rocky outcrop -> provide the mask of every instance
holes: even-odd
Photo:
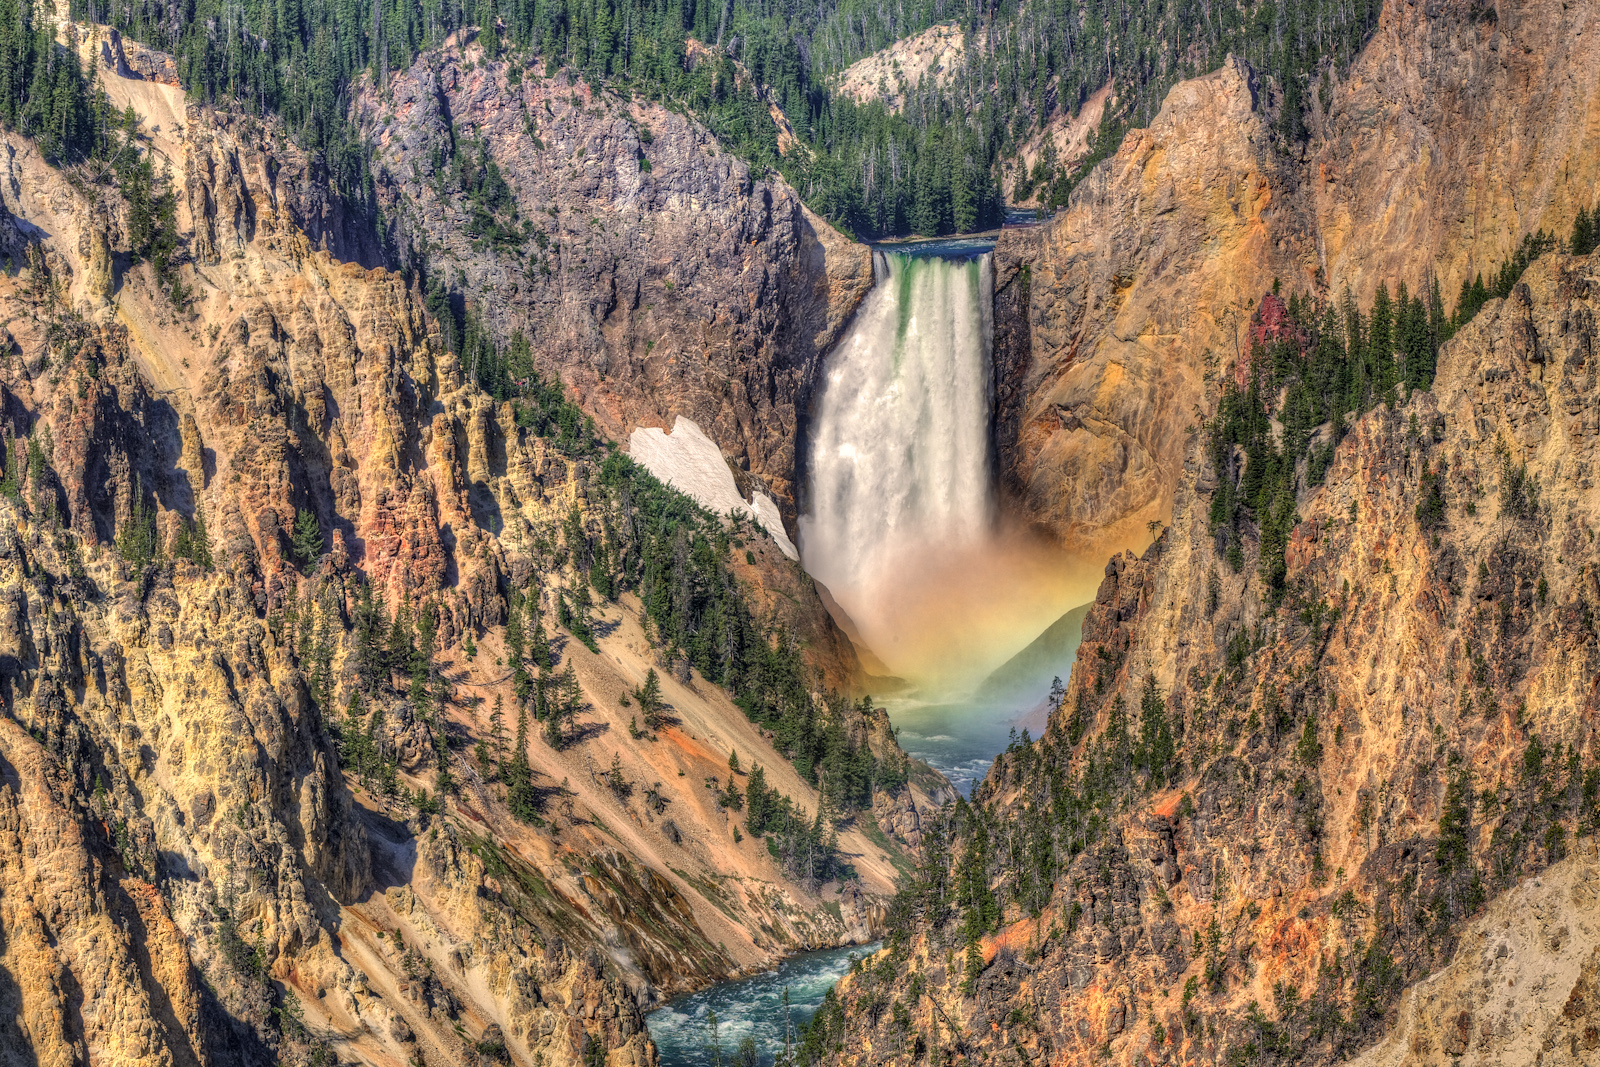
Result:
[[[638,425],[669,429],[679,414],[697,424],[795,520],[797,450],[822,357],[872,282],[871,253],[813,215],[780,177],[760,178],[692,119],[639,97],[599,90],[566,73],[545,76],[540,67],[487,59],[476,42],[433,52],[357,105],[362,125],[376,145],[397,242],[425,262],[432,277],[453,286],[501,341],[520,330],[531,344],[540,371],[565,381],[609,436],[623,442]],[[459,182],[492,164],[506,189],[507,203],[486,216]]]
[[[1591,1062],[1600,1048],[1600,868],[1594,837],[1576,843],[1574,855],[1503,895],[1464,931],[1450,966],[1409,990],[1401,1006],[1397,1024],[1387,1040],[1353,1061],[1361,1067],[1525,1064],[1576,1065]]]
[[[1542,229],[1565,239],[1580,206],[1594,208],[1600,165],[1600,11],[1555,0],[1529,0],[1491,5],[1454,0],[1435,4],[1385,3],[1376,33],[1336,90],[1315,149],[1307,162],[1308,203],[1315,220],[1317,255],[1303,264],[1300,277],[1310,282],[1320,271],[1332,293],[1349,287],[1365,302],[1380,281],[1407,281],[1415,291],[1428,276],[1437,277],[1451,305],[1463,280],[1495,269],[1525,235]]]
[[[998,454],[1011,505],[1069,546],[1096,556],[1140,543],[1147,522],[1170,515],[1187,446],[1216,396],[1208,384],[1248,355],[1247,327],[1260,296],[1272,285],[1337,300],[1347,288],[1365,305],[1380,282],[1421,292],[1435,278],[1450,308],[1463,280],[1494,270],[1523,237],[1542,228],[1564,238],[1580,205],[1591,207],[1600,171],[1600,24],[1592,7],[1542,0],[1493,6],[1454,0],[1434,4],[1386,3],[1375,35],[1341,78],[1322,81],[1309,147],[1285,145],[1272,129],[1275,90],[1235,59],[1218,72],[1175,86],[1149,130],[1135,131],[1075,189],[1069,206],[1039,232],[1005,233],[997,250],[997,281],[1004,282],[1006,259],[1025,265],[1026,312],[997,284]],[[1018,339],[1001,359],[1007,333]]]
[[[126,39],[115,29],[109,29],[100,43],[101,53],[99,59],[102,65],[114,71],[117,76],[124,79],[148,81],[174,87],[182,87],[176,60],[171,56]]]
[[[941,23],[906,38],[857,61],[830,79],[830,88],[834,94],[860,103],[881,102],[891,113],[899,111],[910,94],[918,90],[932,90],[947,83],[955,72],[966,60],[966,30],[958,23]]]
[[[843,988],[838,1063],[898,1062],[919,1041],[991,1058],[1015,1053],[1056,1063],[1190,1063],[1292,1056],[1310,1064],[1344,1059],[1403,1023],[1371,1062],[1584,1062],[1591,1015],[1593,903],[1585,893],[1600,771],[1600,635],[1591,545],[1600,517],[1592,476],[1600,451],[1595,362],[1600,260],[1548,255],[1444,347],[1434,388],[1360,417],[1336,451],[1325,484],[1302,491],[1286,556],[1289,595],[1275,604],[1249,553],[1238,571],[1222,558],[1208,512],[1218,481],[1208,449],[1192,449],[1169,527],[1144,555],[1114,557],[1085,623],[1076,669],[1041,741],[1001,754],[959,827],[958,869],[984,861],[999,917],[996,930],[962,950],[975,890],[960,887],[948,923],[913,922]],[[1546,943],[1539,964],[1509,962],[1532,939]],[[1399,1005],[1403,986],[1446,968]],[[979,824],[987,835],[986,861],[972,859]],[[1578,866],[1538,873],[1572,853]],[[1485,899],[1509,892],[1479,923]],[[926,892],[914,906],[939,915]]]
[[[1253,300],[1312,247],[1297,236],[1307,228],[1293,205],[1296,172],[1276,150],[1258,78],[1246,65],[1231,59],[1219,72],[1176,85],[1150,129],[1130,132],[1118,153],[1083,180],[1067,210],[1039,229],[1006,230],[996,248],[996,441],[1002,480],[1012,507],[1083,555],[1097,558],[1146,539],[1146,523],[1169,514],[1189,435],[1197,431],[1207,375],[1235,354]]]

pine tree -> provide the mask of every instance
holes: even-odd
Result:
[[[599,652],[593,633],[591,617],[592,603],[588,584],[580,582],[573,591],[573,603],[568,626],[574,636],[592,652]]]
[[[550,644],[541,622],[536,617],[530,651],[535,666],[542,670],[550,670],[553,666],[553,659]]]
[[[180,517],[180,525],[171,551],[174,557],[188,560],[207,570],[212,570],[214,565],[202,510],[196,506],[193,520]]]
[[[1587,207],[1579,207],[1569,244],[1570,253],[1574,255],[1587,255],[1595,251],[1600,241],[1600,224],[1597,224],[1597,216],[1600,216],[1600,209],[1592,214]]]
[[[204,511],[197,507],[195,511],[193,527],[191,531],[191,539],[193,552],[192,560],[208,571],[214,569],[214,561]]]
[[[1149,776],[1151,788],[1161,788],[1175,773],[1173,762],[1176,756],[1176,747],[1165,707],[1165,702],[1158,691],[1155,676],[1147,675],[1141,701],[1141,720],[1136,762]]]
[[[1428,363],[1426,369],[1426,378],[1422,388],[1431,388],[1437,369],[1438,355],[1440,346],[1448,337],[1448,321],[1444,308],[1440,283],[1436,275],[1431,278],[1428,302]]]
[[[575,727],[575,719],[583,704],[581,686],[574,666],[569,660],[560,677],[560,714],[565,732],[570,733]]]
[[[1395,343],[1400,359],[1400,379],[1413,388],[1425,388],[1431,380],[1429,331],[1427,309],[1421,299],[1411,297],[1402,281],[1397,301],[1398,315],[1395,332]]]
[[[513,757],[514,761],[519,758],[525,761],[528,741],[528,717],[526,708],[521,708],[518,713],[516,736],[516,745]]]
[[[370,741],[365,728],[366,713],[359,691],[353,691],[347,703],[344,722],[340,729],[340,752],[344,764],[364,776],[367,763]]]
[[[544,721],[544,736],[547,744],[553,749],[558,751],[565,747],[566,739],[566,733],[564,729],[564,715],[559,701],[550,701],[551,706],[547,706]]]
[[[751,771],[745,788],[746,822],[748,832],[757,837],[765,832],[772,812],[770,795],[764,770],[760,764],[756,764]]]
[[[510,665],[515,666],[523,660],[525,653],[525,636],[523,627],[520,596],[513,594],[504,631],[504,641],[508,654]]]
[[[497,772],[503,775],[505,764],[505,733],[502,697],[497,693],[489,719],[489,745]],[[521,713],[522,729],[525,735],[525,711]]]
[[[131,510],[116,538],[116,545],[119,552],[130,565],[139,570],[160,558],[160,547],[156,529],[154,511],[145,505],[141,478],[136,478]],[[15,465],[21,467],[21,454],[19,448]]]
[[[363,685],[369,687],[375,686],[380,676],[386,673],[387,655],[385,636],[388,624],[387,612],[380,593],[375,593],[371,582],[363,578],[360,583],[354,615],[356,665]]]
[[[704,1025],[705,1034],[704,1045],[707,1059],[711,1067],[722,1067],[723,1054],[719,1024],[716,1011],[708,1011],[707,1019]]]
[[[318,604],[314,632],[310,646],[310,667],[308,679],[312,697],[325,716],[332,710],[331,706],[333,685],[332,672],[333,640],[330,630],[336,612],[330,601],[331,591],[325,591],[323,601]]]
[[[1344,404],[1344,411],[1358,413],[1366,412],[1369,405],[1370,377],[1367,372],[1365,329],[1362,315],[1352,293],[1347,289],[1343,296],[1344,339],[1347,363],[1350,369],[1349,388]]]
[[[1393,327],[1394,323],[1394,306],[1386,283],[1380,282],[1375,296],[1369,321],[1367,361],[1375,395],[1380,402],[1392,404],[1394,399],[1393,393],[1397,378],[1396,365],[1393,355],[1394,349]]]
[[[597,544],[594,553],[594,558],[588,573],[589,584],[602,599],[606,601],[613,599],[615,590],[610,571],[610,562],[611,554],[607,539],[601,539]]]
[[[644,685],[634,690],[633,695],[648,728],[652,730],[660,730],[666,723],[666,705],[662,699],[660,677],[653,667],[648,669]]]
[[[17,504],[21,505],[20,474],[20,462],[8,462],[11,451],[11,444],[0,438],[0,493]]]
[[[435,673],[435,657],[439,622],[437,604],[431,600],[426,602],[418,613],[416,627],[417,639],[411,667],[413,674],[420,675],[428,685],[433,681]]]
[[[414,650],[414,622],[409,590],[403,593],[402,601],[390,625],[387,646],[387,665],[390,670],[410,671]]]
[[[532,784],[532,772],[527,758],[528,724],[527,708],[519,708],[516,736],[516,744],[510,760],[502,764],[501,776],[506,785],[506,799],[508,808],[520,821],[531,822],[538,816],[539,802],[538,795]]]
[[[303,571],[309,568],[321,557],[323,549],[323,537],[315,514],[307,510],[297,510],[291,541],[291,551]]]
[[[455,777],[450,769],[448,735],[443,725],[437,725],[434,731],[434,742],[436,754],[436,770],[435,795],[441,800],[455,791]]]

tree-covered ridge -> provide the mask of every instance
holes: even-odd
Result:
[[[517,430],[561,457],[586,504],[535,528],[527,578],[497,589],[507,609],[501,627],[514,704],[494,715],[477,759],[488,777],[506,783],[508,805],[523,820],[537,820],[549,789],[534,786],[524,743],[538,740],[558,750],[573,742],[585,701],[561,634],[596,651],[602,631],[595,610],[636,595],[645,632],[663,667],[687,681],[692,670],[725,689],[750,720],[771,732],[773,745],[821,795],[816,812],[762,788],[759,771],[751,774],[750,833],[771,838],[781,861],[800,877],[823,879],[838,872],[834,828],[907,782],[907,763],[897,751],[878,759],[868,744],[873,706],[824,689],[807,662],[804,640],[763,609],[733,567],[762,532],[745,518],[715,515],[644,470],[604,438],[558,382],[533,371],[525,340],[497,347],[469,320],[471,372],[484,388],[511,405]],[[435,792],[411,794],[409,802],[428,810],[459,783],[461,737],[445,712],[458,698],[441,664],[445,605],[432,599],[389,601],[359,570],[334,564],[315,513],[302,509],[278,534],[281,556],[295,565],[276,574],[265,620],[338,740],[350,771],[375,790],[399,795],[397,755],[386,741],[395,725],[423,730],[435,754]],[[163,523],[152,487],[137,475],[115,532],[114,549],[144,589],[192,566],[208,573],[224,561],[214,551],[203,506]],[[48,457],[54,451],[46,422],[30,436],[0,435],[0,494],[71,547],[78,544],[65,525],[65,496]],[[637,695],[649,729],[672,723],[656,681],[653,696]],[[93,348],[84,348],[73,371],[81,381],[101,374]],[[469,660],[486,629],[471,625],[455,634]],[[514,753],[505,744],[511,718],[523,743]],[[62,331],[82,330],[81,320],[63,311]]]
[[[333,0],[183,0],[107,5],[101,0],[72,0],[73,19],[108,22],[137,40],[172,53],[194,98],[253,113],[278,113],[297,142],[319,156],[340,193],[371,204],[366,155],[347,117],[358,81],[384,87],[390,74],[461,31],[476,29],[491,58],[509,58],[518,69],[562,70],[685,107],[707,123],[723,142],[757,165],[781,170],[819,212],[862,237],[974,229],[998,223],[1006,194],[1059,203],[1088,164],[1112,151],[1128,127],[1149,122],[1172,83],[1214,68],[1231,51],[1269,75],[1282,96],[1280,129],[1286,144],[1303,138],[1303,112],[1332,65],[1347,63],[1376,23],[1378,0],[1267,0],[1219,7],[1180,0],[1003,3],[995,6],[934,0],[892,7],[848,0],[808,7],[753,0],[480,0],[476,3]],[[829,95],[824,76],[878,48],[940,21],[958,22],[969,35],[965,63],[938,87],[914,91],[899,112]],[[42,28],[29,18],[30,0],[0,0],[0,43],[23,87],[0,80],[6,122],[28,121],[72,139],[86,120],[54,104],[56,83],[72,79],[39,59]],[[997,162],[1010,156],[1055,113],[1075,113],[1090,94],[1109,82],[1115,86],[1117,107],[1107,115],[1088,163],[1068,168],[1047,157],[1013,190],[998,189]],[[778,157],[775,131],[761,92],[791,118],[806,149]],[[691,61],[690,37],[714,47],[714,58]],[[34,89],[39,66],[48,67],[49,92]],[[750,81],[733,76],[733,59],[749,71]]]
[[[819,212],[864,234],[929,229],[931,218],[943,227],[955,214],[945,206],[957,194],[982,205],[989,194],[983,183],[1055,114],[1075,114],[1095,91],[1110,83],[1117,104],[1106,112],[1086,161],[1058,161],[1048,151],[1006,196],[1014,202],[1036,195],[1046,206],[1061,204],[1087,169],[1115,150],[1128,128],[1150,124],[1172,84],[1214,69],[1232,52],[1269,76],[1281,95],[1279,129],[1285,147],[1304,141],[1305,115],[1314,93],[1327,100],[1329,71],[1349,62],[1375,26],[1380,3],[1370,0],[1345,5],[1325,0],[1268,0],[1239,6],[1157,2],[1131,5],[1100,0],[1074,5],[1055,0],[968,10],[960,16],[969,36],[964,64],[939,84],[909,93],[903,112],[892,116],[881,103],[818,96],[809,115],[790,115],[818,153],[814,164],[785,172]],[[921,175],[929,157],[953,157],[950,192]],[[904,32],[924,28],[911,21]]]
[[[565,748],[578,735],[577,720],[586,707],[572,664],[562,650],[558,627],[592,650],[598,650],[596,609],[631,593],[638,597],[646,634],[660,662],[686,680],[691,668],[726,690],[750,719],[772,732],[773,744],[822,795],[819,810],[809,814],[787,798],[763,793],[759,771],[753,775],[750,833],[771,836],[781,861],[799,877],[824,879],[837,869],[833,829],[838,822],[871,807],[876,792],[897,790],[907,781],[906,761],[880,760],[870,751],[862,728],[873,707],[821,689],[805,659],[803,642],[758,608],[730,564],[760,532],[741,517],[716,516],[644,470],[604,438],[560,386],[533,371],[525,340],[495,347],[469,318],[471,369],[482,386],[512,404],[516,426],[567,459],[588,503],[536,535],[536,566],[525,584],[502,590],[508,604],[503,633],[514,707],[496,710],[477,756],[486,777],[505,783],[507,804],[523,820],[538,821],[548,789],[535,787],[525,754],[533,735],[555,749]],[[313,515],[302,511],[287,538],[287,552],[307,577],[285,574],[284,595],[270,606],[268,624],[305,675],[325,722],[334,725],[350,769],[373,789],[398,793],[397,766],[383,746],[386,716],[417,724],[433,739],[437,762],[436,794],[413,794],[411,802],[425,809],[453,790],[460,774],[452,769],[453,735],[443,710],[454,700],[448,678],[438,669],[440,608],[430,600],[390,604],[357,572],[340,575],[319,566],[326,546]],[[117,540],[124,557],[141,572],[185,558],[211,563],[203,517],[182,529],[175,545],[163,546],[142,485]],[[675,723],[655,681],[634,695],[650,731]],[[335,663],[342,651],[355,668],[356,689],[337,693]],[[483,634],[469,629],[460,640],[469,659]],[[724,806],[744,805],[730,780]],[[514,718],[517,746],[506,746],[507,718]],[[14,484],[7,466],[0,492]]]
[[[1259,537],[1261,578],[1270,598],[1286,594],[1286,553],[1291,530],[1299,521],[1295,506],[1299,491],[1321,485],[1349,421],[1381,404],[1393,409],[1407,391],[1426,390],[1433,384],[1441,345],[1467,324],[1490,299],[1508,297],[1530,263],[1544,253],[1561,249],[1564,242],[1543,231],[1526,237],[1485,281],[1483,274],[1463,283],[1453,313],[1447,315],[1437,280],[1427,278],[1415,294],[1402,281],[1393,295],[1382,282],[1365,312],[1348,292],[1336,303],[1294,293],[1285,304],[1271,293],[1257,310],[1250,354],[1224,388],[1209,428],[1211,461],[1222,481],[1210,504],[1210,523],[1225,559],[1236,571],[1244,564],[1243,538]],[[1592,248],[1592,220],[1586,208],[1577,217],[1568,249]],[[1432,429],[1413,426],[1413,437]]]

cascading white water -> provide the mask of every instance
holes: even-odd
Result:
[[[801,553],[807,570],[826,586],[858,626],[866,642],[892,663],[907,622],[893,606],[902,602],[908,563],[951,559],[980,546],[993,534],[994,509],[989,442],[993,281],[989,254],[962,260],[874,252],[875,283],[846,336],[829,358],[826,377],[817,399],[809,452],[810,496],[801,524]]]

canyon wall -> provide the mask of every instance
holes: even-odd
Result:
[[[1489,6],[1460,2],[1385,3],[1376,32],[1346,73],[1323,80],[1312,108],[1309,145],[1288,145],[1274,131],[1275,92],[1241,62],[1174,87],[1149,130],[1136,130],[1075,189],[1068,207],[1037,229],[1007,230],[997,249],[997,445],[1003,485],[1014,510],[1090,558],[1147,542],[1146,523],[1170,516],[1186,449],[1216,396],[1218,376],[1248,353],[1247,328],[1256,303],[1272,285],[1337,300],[1347,288],[1365,305],[1380,282],[1419,291],[1437,277],[1448,309],[1465,278],[1492,273],[1523,237],[1542,228],[1565,238],[1580,205],[1591,207],[1600,175],[1600,15],[1590,6],[1538,0]],[[1006,288],[1015,281],[1027,287],[1026,302]]]
[[[996,250],[996,440],[1002,485],[1014,510],[1089,559],[1147,541],[1146,524],[1169,513],[1188,438],[1203,422],[1208,383],[1235,355],[1236,342],[1250,315],[1249,300],[1270,288],[1274,275],[1288,273],[1305,242],[1279,238],[1307,229],[1295,203],[1296,169],[1276,150],[1257,75],[1242,63],[1231,61],[1216,73],[1176,85],[1150,129],[1131,131],[1118,153],[1086,176],[1067,210],[1039,228],[1004,231]],[[1028,292],[1026,307],[1010,290],[1024,283]]]
[[[1593,837],[1600,824],[1600,633],[1593,543],[1599,526],[1600,394],[1596,392],[1600,258],[1550,254],[1534,263],[1508,299],[1492,301],[1444,348],[1434,388],[1360,416],[1336,451],[1324,485],[1303,491],[1286,553],[1288,594],[1278,602],[1264,589],[1254,542],[1237,568],[1224,559],[1208,508],[1221,476],[1207,447],[1190,449],[1170,525],[1144,554],[1114,557],[1085,623],[1076,666],[1042,739],[1011,746],[955,820],[962,838],[943,873],[928,867],[903,902],[891,948],[846,981],[824,1039],[835,1063],[907,1063],[933,1050],[1075,1063],[1337,1062],[1402,1025],[1368,1062],[1587,1063],[1595,1051]],[[1144,764],[1165,743],[1174,754]]]
[[[797,875],[756,837],[740,835],[723,786],[748,783],[753,764],[807,816],[824,798],[726,692],[668,647],[636,597],[596,598],[590,647],[558,619],[586,580],[573,555],[639,518],[607,482],[603,454],[558,445],[470,383],[405,276],[336,259],[314,167],[267,122],[184,104],[176,87],[120,75],[97,30],[77,28],[114,105],[142,116],[146,149],[169,168],[185,258],[166,280],[129,254],[127,204],[94,175],[53,169],[24,137],[5,135],[0,165],[0,432],[13,447],[0,511],[0,860],[8,871],[0,907],[0,1044],[39,1063],[582,1062],[645,1067],[654,1060],[641,1013],[664,996],[771,963],[786,951],[868,940],[881,925],[883,902],[920,837],[919,814],[945,799],[947,786],[923,767],[839,831],[853,871],[828,881]],[[802,572],[762,533],[706,520],[729,538],[727,570],[761,619],[800,648],[811,685],[848,686],[860,668]],[[514,606],[541,618],[576,713],[562,744],[527,739],[528,810],[514,817],[504,763],[521,701],[504,627]],[[409,687],[361,649],[363,589],[432,623],[432,667]],[[904,760],[881,712],[842,705],[830,713],[855,744],[893,766]],[[640,731],[637,694],[654,668],[668,715]],[[356,773],[349,754],[360,739],[388,770]],[[503,740],[490,716],[504,706]]]
[[[1005,231],[996,252],[996,449],[1011,506],[1076,550],[1114,552],[1046,735],[1003,752],[970,806],[947,811],[932,832],[950,848],[900,895],[885,952],[842,983],[815,1040],[829,1063],[882,1064],[953,1058],[1081,1063],[1589,1063],[1600,1048],[1592,880],[1600,791],[1600,589],[1594,576],[1598,261],[1549,252],[1443,347],[1434,384],[1355,418],[1322,480],[1300,467],[1281,598],[1267,586],[1254,527],[1233,562],[1211,510],[1223,479],[1205,425],[1227,380],[1237,381],[1265,295],[1277,287],[1334,302],[1438,279],[1448,308],[1464,280],[1491,272],[1532,232],[1565,237],[1600,185],[1600,49],[1591,6],[1535,4],[1386,4],[1375,36],[1341,80],[1323,82],[1304,149],[1276,138],[1274,92],[1240,62],[1176,87],[1159,117],[1086,178],[1068,208],[1040,227]],[[1150,545],[1145,521],[1166,521]]]
[[[810,212],[781,177],[758,178],[695,120],[637,95],[592,87],[579,78],[487,59],[478,43],[435,51],[357,103],[358,117],[373,142],[396,241],[472,302],[501,339],[518,329],[528,337],[541,370],[560,376],[610,437],[623,442],[637,425],[669,429],[679,414],[698,422],[741,471],[776,499],[792,525],[798,497],[797,453],[822,357],[872,283],[871,253]],[[515,239],[493,240],[474,225],[467,196],[439,195],[455,156],[494,162],[526,227]]]

